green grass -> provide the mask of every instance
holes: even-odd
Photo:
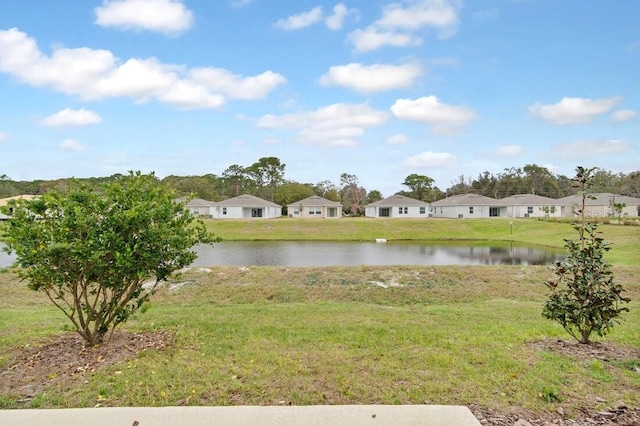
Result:
[[[150,311],[136,316],[125,328],[132,331],[166,329],[176,337],[174,345],[160,352],[149,350],[133,360],[107,367],[72,383],[53,384],[30,401],[32,407],[146,406],[180,405],[367,404],[476,404],[506,410],[515,406],[537,411],[554,411],[560,401],[567,412],[578,409],[589,396],[597,395],[610,401],[623,401],[630,406],[640,405],[640,377],[637,358],[615,362],[581,361],[529,347],[528,342],[546,338],[568,338],[561,328],[540,315],[545,296],[544,281],[553,274],[548,267],[514,266],[410,267],[297,268],[257,267],[246,270],[232,267],[213,268],[210,272],[189,271],[174,279],[190,282],[178,291],[161,290],[153,299]],[[29,291],[10,273],[0,274],[0,368],[8,366],[15,351],[64,329],[64,319],[37,294]],[[639,302],[632,302],[631,310],[607,340],[636,348],[640,347]],[[639,267],[617,266],[614,273],[634,300],[640,299]],[[18,407],[14,396],[0,394],[0,407]],[[384,288],[379,283],[398,285]]]
[[[206,220],[207,229],[226,240],[337,241],[371,241],[377,238],[392,240],[447,241],[447,240],[516,242],[536,246],[563,248],[565,238],[576,239],[578,234],[567,221],[544,221],[533,219],[456,219],[394,219],[344,218],[336,220],[324,219],[292,219],[282,218],[267,220]],[[631,226],[604,224],[599,229],[606,241],[612,244],[612,249],[607,255],[607,260],[613,264],[640,265],[640,250],[637,245],[640,240],[640,226]]]

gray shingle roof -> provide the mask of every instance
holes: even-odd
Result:
[[[609,193],[594,193],[593,195],[595,199],[586,198],[585,204],[589,206],[602,205],[610,205],[614,199],[616,203],[625,203],[627,206],[640,205],[640,198],[626,196]],[[576,194],[559,199],[558,203],[562,205],[581,205],[582,201],[582,195]]]
[[[500,201],[493,198],[480,195],[476,194],[459,194],[442,199],[432,203],[432,206],[436,207],[457,206],[498,206],[503,205]]]
[[[277,204],[260,198],[252,195],[245,194],[215,203],[219,206],[232,207],[247,207],[251,208],[266,207],[282,207]]]
[[[327,206],[332,207],[336,207],[341,205],[342,203],[329,200],[319,196],[312,196],[290,204],[287,206],[293,207],[303,205],[301,206],[320,207]]]
[[[395,194],[382,200],[366,205],[365,207],[378,207],[415,206],[428,207],[429,203],[399,194]]]
[[[514,195],[498,200],[499,201],[506,205],[529,205],[531,206],[535,205],[539,206],[550,205],[560,205],[561,203],[556,199],[551,198],[533,194],[517,194],[519,195]]]

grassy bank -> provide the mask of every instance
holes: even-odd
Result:
[[[163,351],[147,350],[135,359],[61,381],[55,377],[25,404],[16,393],[0,394],[0,407],[61,407],[170,405],[311,404],[475,404],[507,411],[514,407],[537,411],[554,411],[560,404],[568,414],[593,401],[594,396],[610,401],[623,401],[630,406],[640,405],[640,358],[607,361],[594,358],[581,360],[531,346],[531,342],[549,338],[567,338],[559,326],[540,317],[545,294],[544,282],[552,274],[548,267],[474,267],[213,268],[210,272],[190,271],[175,279],[173,290],[165,287],[154,297],[151,309],[127,324],[128,331],[167,330],[174,335],[173,345]],[[0,273],[0,370],[6,371],[18,351],[63,331],[66,321],[39,295],[28,291],[10,272]],[[631,348],[640,348],[640,309],[636,301],[622,323],[607,340]],[[616,266],[616,279],[627,287],[630,298],[640,300],[639,267]]]
[[[317,219],[300,220],[283,218],[267,220],[206,220],[207,229],[226,240],[274,240],[333,241],[371,241],[377,238],[384,238],[388,240],[413,240],[436,241],[459,240],[494,241],[509,241],[532,245],[563,248],[563,238],[576,238],[576,232],[568,222],[550,222],[533,219],[462,219],[458,220],[444,219],[392,219],[346,218],[337,220]],[[614,264],[629,265],[640,265],[640,226],[609,225],[600,225],[600,230],[607,242],[612,243],[612,249],[607,255],[608,261]]]

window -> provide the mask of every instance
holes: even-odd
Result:
[[[408,207],[404,207],[404,214],[408,214]]]
[[[497,207],[490,207],[489,212],[489,216],[492,217],[498,217],[500,216],[499,212],[499,208]]]
[[[380,208],[379,211],[379,217],[389,217],[390,215],[390,209],[388,208]]]
[[[198,209],[194,209],[193,211],[193,215],[195,216],[199,216],[199,211]]]
[[[300,212],[299,208],[294,208],[293,214],[298,215],[300,214]]]
[[[403,214],[403,208],[401,207],[398,208],[398,213],[401,214]]]
[[[251,217],[255,218],[259,218],[263,217],[262,210],[263,209],[257,208],[253,208],[251,214],[252,212]]]
[[[309,215],[321,215],[322,213],[321,207],[310,207],[309,210]]]
[[[223,215],[226,215],[227,213],[227,208],[225,207],[223,207],[222,212]]]
[[[469,208],[469,214],[473,214],[474,212],[474,208],[475,207],[471,206]]]
[[[533,208],[534,207],[530,206],[528,207],[527,208],[527,212],[529,215],[533,214]]]
[[[420,207],[419,213],[421,214],[425,214],[426,212],[426,208],[424,207]]]

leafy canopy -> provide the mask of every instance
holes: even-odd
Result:
[[[172,191],[159,183],[153,174],[131,173],[103,186],[98,190],[92,190],[83,184],[74,181],[65,196],[54,190],[32,201],[20,200],[15,203],[7,232],[7,251],[16,253],[19,277],[27,281],[30,289],[44,292],[54,305],[62,310],[88,345],[101,343],[106,333],[125,321],[146,302],[155,286],[175,271],[193,262],[197,256],[191,249],[196,243],[213,241],[212,237],[206,233],[203,223],[196,221],[183,205],[174,202]],[[153,280],[151,288],[142,287],[149,280]]]

